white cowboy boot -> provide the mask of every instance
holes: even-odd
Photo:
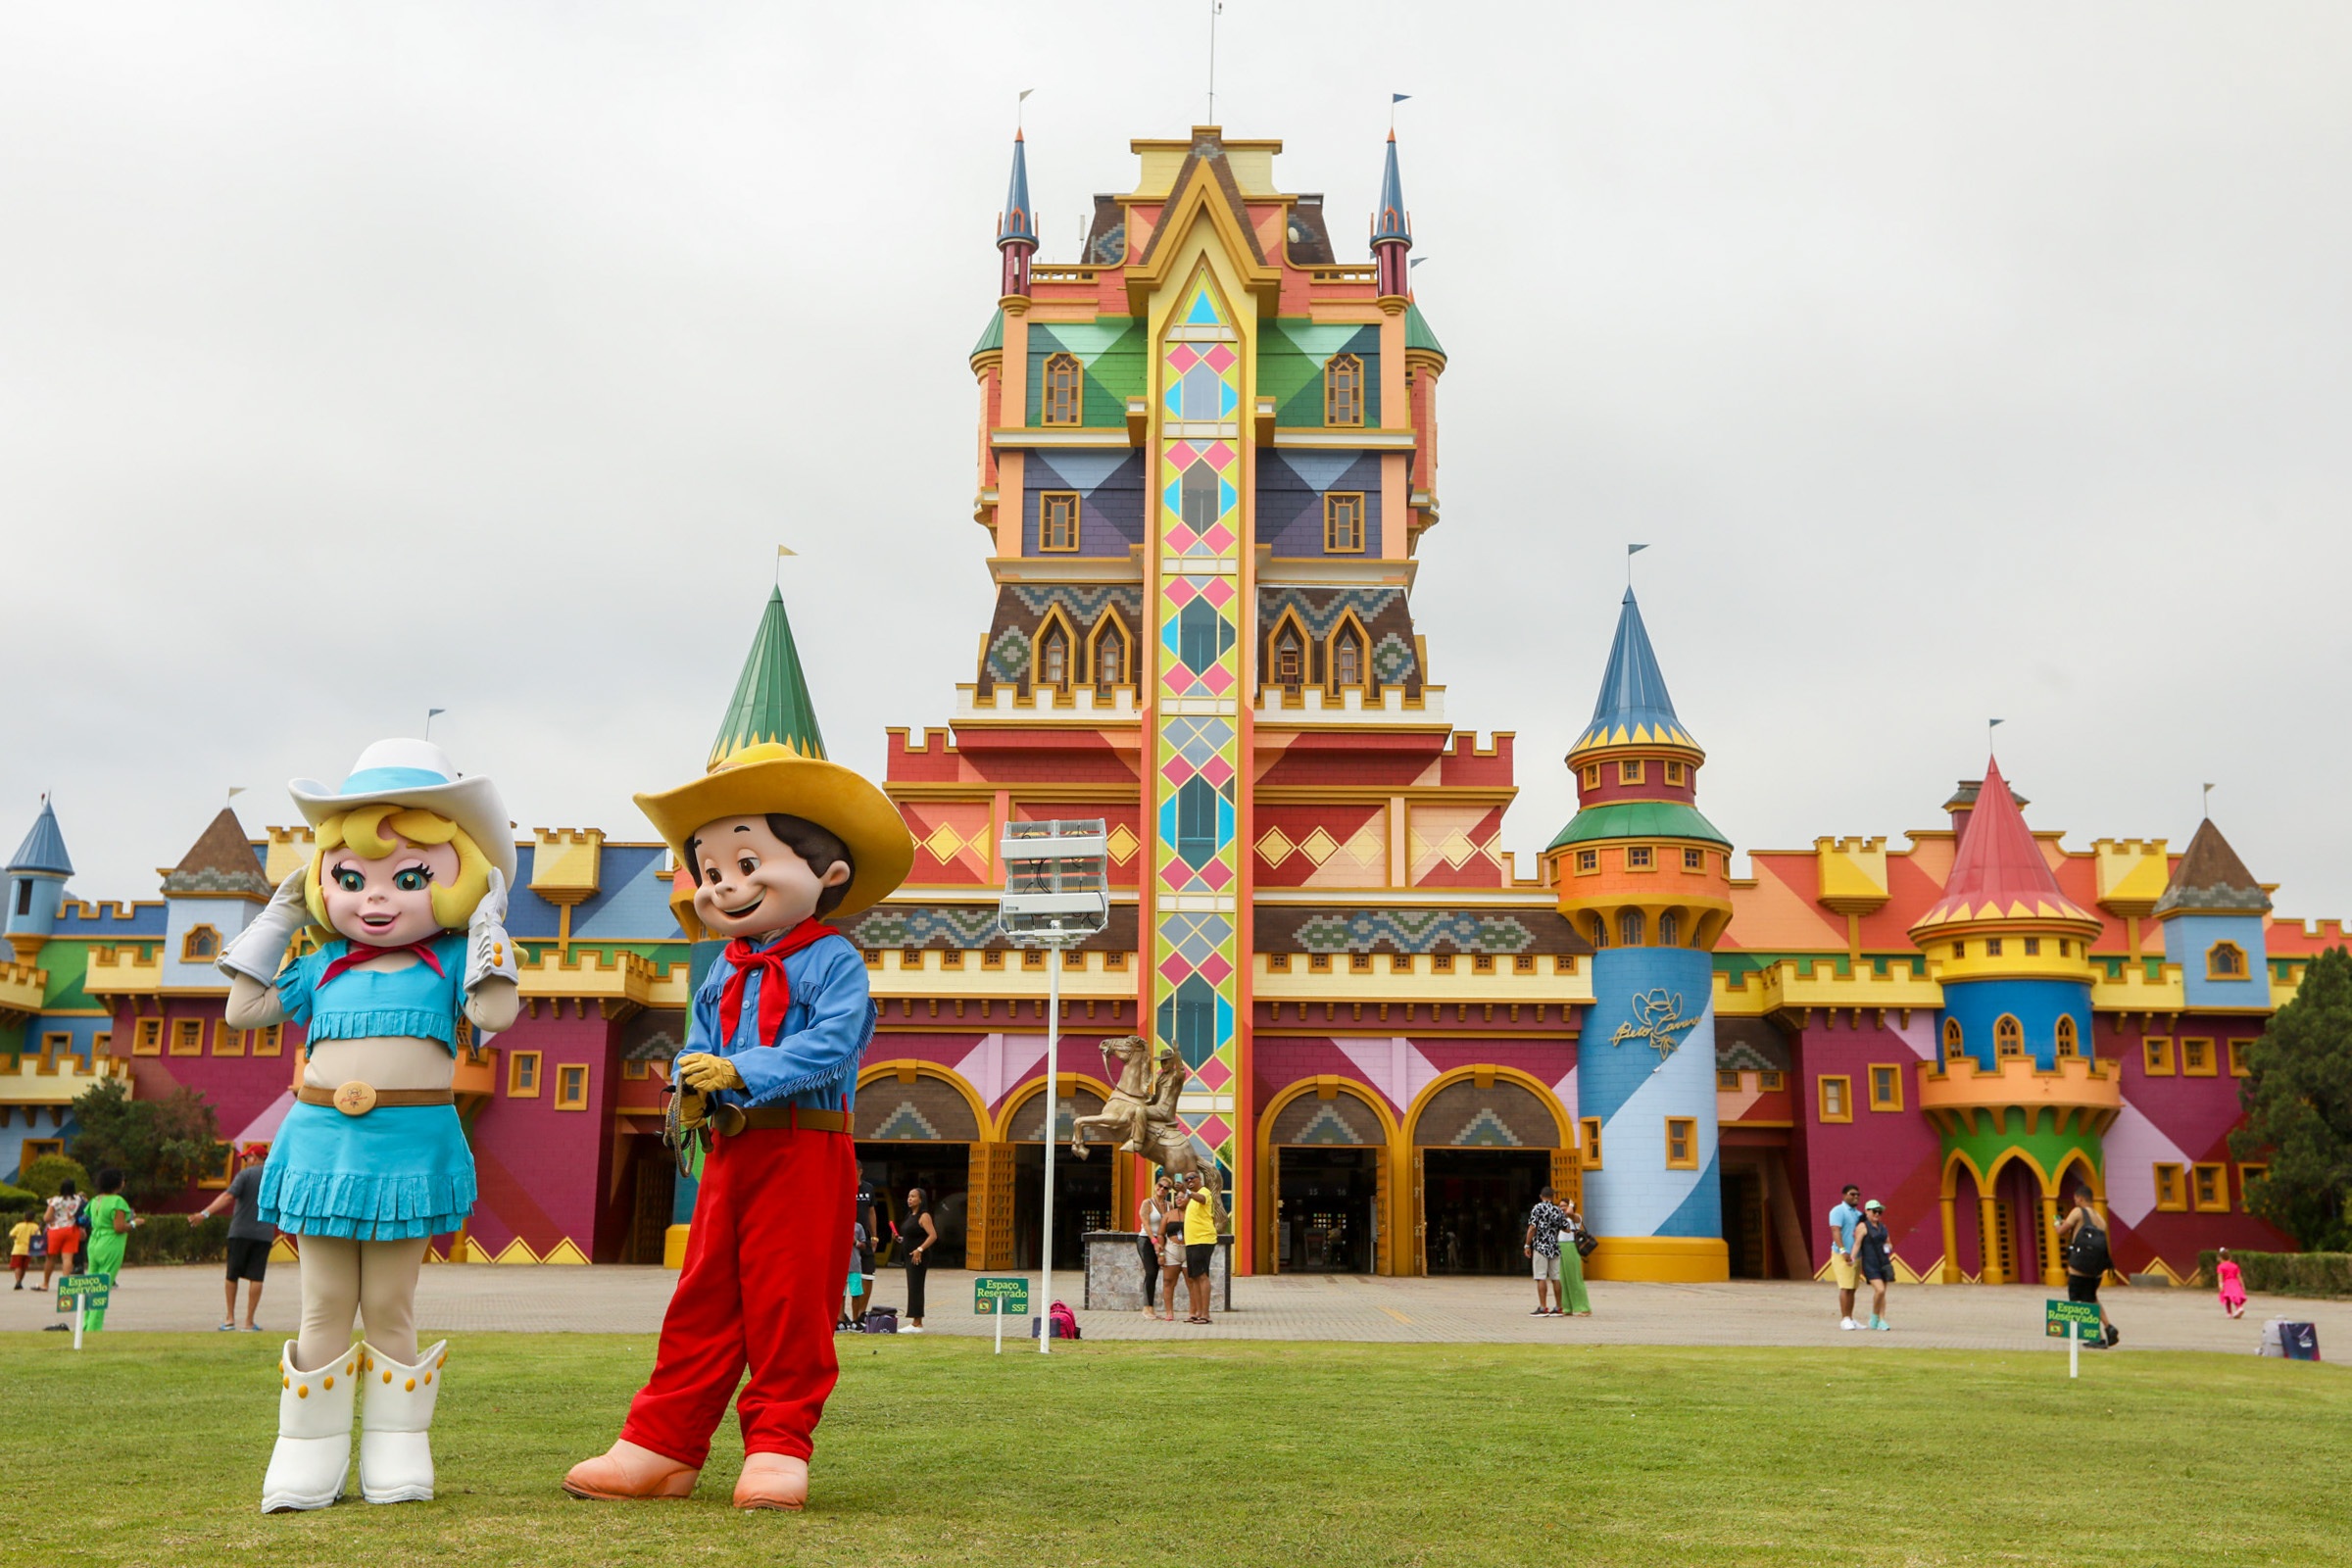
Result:
[[[301,1371],[296,1364],[296,1342],[288,1341],[282,1349],[279,1432],[265,1479],[262,1511],[268,1513],[320,1509],[332,1505],[341,1495],[348,1473],[359,1353],[351,1350],[318,1371]]]
[[[435,1475],[428,1438],[447,1355],[445,1340],[420,1352],[416,1365],[401,1365],[364,1342],[360,1348],[362,1380],[367,1386],[360,1446],[361,1493],[368,1502],[380,1504],[433,1499]]]

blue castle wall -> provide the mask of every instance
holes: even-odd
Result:
[[[1997,1059],[1995,1025],[2002,1014],[2014,1014],[2022,1025],[2024,1053],[2044,1069],[2054,1067],[2057,1019],[2066,1014],[2075,1018],[2079,1054],[2092,1055],[2090,989],[2086,982],[2047,979],[1988,979],[1943,982],[1944,1006],[1937,1020],[1938,1056],[1945,1020],[1957,1017],[1962,1027],[1964,1048],[1983,1069],[1993,1070]]]
[[[1584,1172],[1585,1211],[1594,1233],[1603,1236],[1721,1238],[1721,1221],[1711,958],[1706,953],[1684,949],[1605,949],[1592,957],[1595,999],[1581,1031],[1577,1078],[1578,1116],[1602,1118],[1602,1168]],[[1684,1116],[1696,1122],[1697,1169],[1667,1169],[1665,1121]],[[1677,1047],[1662,1058],[1647,1038],[1617,1039],[1621,1027],[1642,1030],[1662,1004],[1690,1026],[1671,1031]]]
[[[2165,961],[2180,966],[2186,1004],[2191,1008],[2268,1008],[2270,1004],[2265,914],[2177,914],[2163,923]],[[2213,945],[2223,942],[2234,943],[2246,957],[2246,977],[2238,980],[2208,979],[2208,955]]]

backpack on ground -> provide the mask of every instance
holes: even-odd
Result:
[[[897,1308],[882,1306],[876,1306],[868,1309],[861,1324],[862,1332],[870,1333],[896,1334],[899,1330]]]
[[[1073,1310],[1063,1301],[1057,1299],[1051,1303],[1046,1321],[1053,1338],[1075,1341],[1081,1338],[1081,1332]],[[1038,1337],[1038,1323],[1032,1320],[1032,1338]]]

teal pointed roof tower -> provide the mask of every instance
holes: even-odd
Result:
[[[5,869],[11,872],[37,872],[71,878],[74,868],[48,797],[43,795],[40,812],[27,835],[11,858]]]
[[[710,756],[709,766],[714,769],[751,748],[770,744],[793,756],[824,760],[825,751],[779,587],[772,590]]]
[[[1376,245],[1384,241],[1400,241],[1409,247],[1411,243],[1409,222],[1402,194],[1396,134],[1392,128],[1387,142],[1384,171],[1372,241]]]
[[[1570,749],[1570,757],[1589,749],[1611,745],[1668,745],[1699,750],[1697,743],[1681,725],[1631,587],[1624,594],[1620,617],[1598,697],[1589,726]]]
[[[1025,136],[1016,130],[1007,197],[1000,219],[998,241],[1000,246],[1011,241],[1021,241],[1034,245],[1039,241],[1037,219],[1029,194],[1025,162]]]

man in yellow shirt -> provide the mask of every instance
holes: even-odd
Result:
[[[29,1263],[31,1240],[42,1228],[27,1214],[12,1227],[10,1233],[11,1248],[10,1262],[15,1279],[14,1290],[24,1290],[24,1276]]]
[[[1183,1235],[1185,1246],[1187,1282],[1192,1310],[1188,1322],[1196,1324],[1210,1323],[1210,1266],[1220,1236],[1220,1213],[1216,1194],[1203,1185],[1198,1170],[1186,1176],[1186,1200]]]

